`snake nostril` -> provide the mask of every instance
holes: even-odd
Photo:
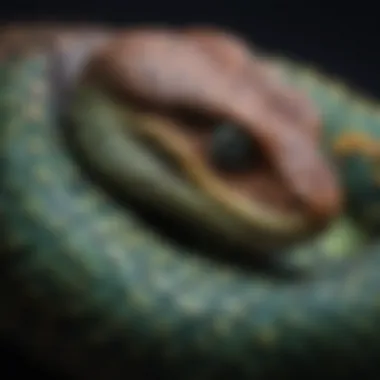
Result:
[[[212,163],[220,170],[231,172],[240,172],[250,170],[254,168],[263,161],[263,153],[259,146],[255,143],[248,134],[234,126],[233,124],[226,123],[216,127],[211,139],[210,155]]]

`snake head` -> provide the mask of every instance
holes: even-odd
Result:
[[[227,32],[211,28],[193,28],[177,30],[143,28],[119,33],[94,54],[85,71],[85,80],[95,82],[113,96],[129,110],[133,110],[134,122],[127,126],[147,142],[146,149],[157,149],[165,154],[168,170],[194,191],[194,198],[187,210],[197,216],[200,222],[206,220],[208,224],[215,224],[224,235],[232,235],[254,246],[281,246],[321,229],[340,211],[341,193],[333,172],[319,149],[320,118],[317,111],[306,97],[282,81],[265,58],[253,53],[252,49],[240,38]],[[179,170],[173,170],[173,162]],[[182,210],[186,215],[186,204]],[[164,159],[158,154],[157,159]]]

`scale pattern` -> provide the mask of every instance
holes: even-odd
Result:
[[[1,329],[29,350],[30,354],[48,365],[59,366],[72,375],[89,376],[95,379],[124,378],[134,370],[136,378],[151,376],[166,378],[171,375],[183,379],[267,379],[270,375],[288,377],[301,374],[332,375],[339,379],[354,373],[377,378],[379,371],[380,333],[378,326],[380,318],[380,245],[344,219],[325,236],[285,254],[289,262],[299,264],[309,275],[301,280],[279,279],[260,273],[249,275],[231,267],[196,256],[155,233],[129,210],[121,209],[113,199],[83,174],[62,138],[49,84],[49,59],[43,53],[9,58],[0,64],[1,223],[5,232],[0,295],[4,309],[0,322]],[[375,106],[368,105],[318,77],[304,68],[285,61],[278,61],[277,65],[294,84],[306,90],[321,107],[325,120],[324,145],[335,161],[350,195],[348,210],[375,224],[376,218],[369,208],[376,208],[378,194],[375,175],[376,160],[366,158],[361,151],[345,157],[334,155],[335,142],[346,133],[360,132],[376,140],[380,123]]]

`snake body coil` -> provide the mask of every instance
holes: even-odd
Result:
[[[280,280],[259,274],[247,274],[233,268],[198,257],[155,233],[130,210],[121,209],[116,201],[84,175],[61,135],[49,80],[50,58],[42,53],[7,57],[0,62],[1,219],[5,233],[1,295],[1,328],[12,338],[28,348],[31,354],[65,368],[70,373],[98,378],[124,378],[137,369],[136,375],[166,376],[175,375],[182,379],[267,378],[271,376],[293,376],[297,374],[333,375],[339,379],[355,372],[366,375],[379,371],[380,334],[378,327],[380,316],[380,245],[375,241],[363,246],[359,231],[357,241],[343,233],[331,241],[331,235],[323,240],[304,245],[284,254],[285,260],[311,262],[314,272],[300,280]],[[379,192],[376,186],[376,155],[364,155],[363,143],[344,156],[342,152],[349,144],[339,144],[339,137],[351,133],[376,142],[378,137],[380,120],[375,107],[347,93],[341,93],[327,80],[322,81],[301,66],[284,61],[277,61],[276,66],[291,83],[307,92],[323,112],[325,149],[338,163],[342,181],[348,190],[348,210],[374,228],[376,221],[376,204]],[[319,271],[318,258],[331,264]]]

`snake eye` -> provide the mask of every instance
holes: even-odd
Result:
[[[225,123],[217,127],[213,133],[211,140],[211,144],[210,153],[212,162],[219,170],[231,172],[242,172],[250,170],[256,167],[258,163],[262,162],[263,154],[260,148],[247,133],[237,128],[232,124]]]

